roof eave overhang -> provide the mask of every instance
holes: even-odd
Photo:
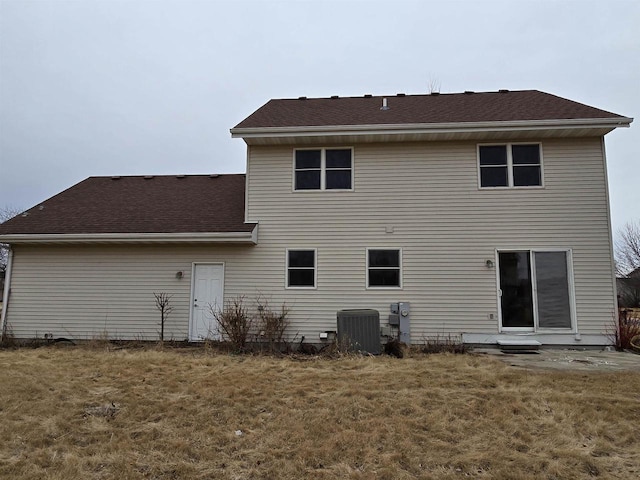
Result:
[[[211,233],[207,232],[185,233],[106,233],[84,234],[10,234],[0,235],[0,242],[12,245],[21,244],[179,244],[245,244],[254,245],[258,243],[257,235],[258,229],[257,224],[251,232],[219,232]]]
[[[592,131],[598,134],[607,133],[616,128],[629,127],[633,119],[624,117],[615,118],[536,120],[509,121],[499,122],[474,122],[423,124],[401,124],[355,125],[277,127],[237,128],[231,129],[232,138],[243,138],[248,144],[255,140],[279,139],[288,138],[293,140],[303,138],[341,136],[360,137],[373,139],[377,137],[387,139],[396,136],[400,138],[411,136],[417,138],[436,138],[446,135],[450,140],[457,137],[466,138],[473,134],[530,132],[543,130],[550,131],[554,130],[563,131],[571,130]]]

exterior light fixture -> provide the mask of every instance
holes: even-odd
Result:
[[[487,259],[485,263],[485,266],[489,269],[490,269],[494,268],[495,264],[493,260],[489,259]]]

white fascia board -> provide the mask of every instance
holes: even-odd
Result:
[[[12,234],[0,235],[0,243],[14,244],[53,243],[112,243],[116,244],[125,243],[236,243],[257,244],[257,225],[251,232],[179,233],[109,233],[87,234]]]
[[[286,137],[339,135],[347,133],[354,135],[441,133],[458,133],[485,132],[489,131],[498,132],[524,130],[539,130],[577,128],[610,128],[629,127],[634,118],[621,117],[617,118],[543,120],[531,120],[496,122],[469,122],[426,124],[396,124],[362,125],[310,126],[282,127],[234,128],[230,130],[233,138]]]

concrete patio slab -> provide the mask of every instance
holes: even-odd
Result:
[[[490,355],[514,367],[530,369],[587,371],[599,372],[634,371],[640,372],[640,355],[630,352],[618,352],[614,350],[586,350],[565,349],[545,348],[536,352],[526,353],[503,353],[497,348],[478,348],[473,350],[474,353]]]

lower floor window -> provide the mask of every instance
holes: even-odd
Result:
[[[292,250],[287,250],[287,287],[310,288],[315,288],[316,278],[316,250]]]
[[[399,249],[367,249],[367,287],[401,287],[401,257]]]
[[[572,325],[570,261],[569,251],[527,251],[499,251],[499,280],[502,327],[524,329],[570,329]]]

